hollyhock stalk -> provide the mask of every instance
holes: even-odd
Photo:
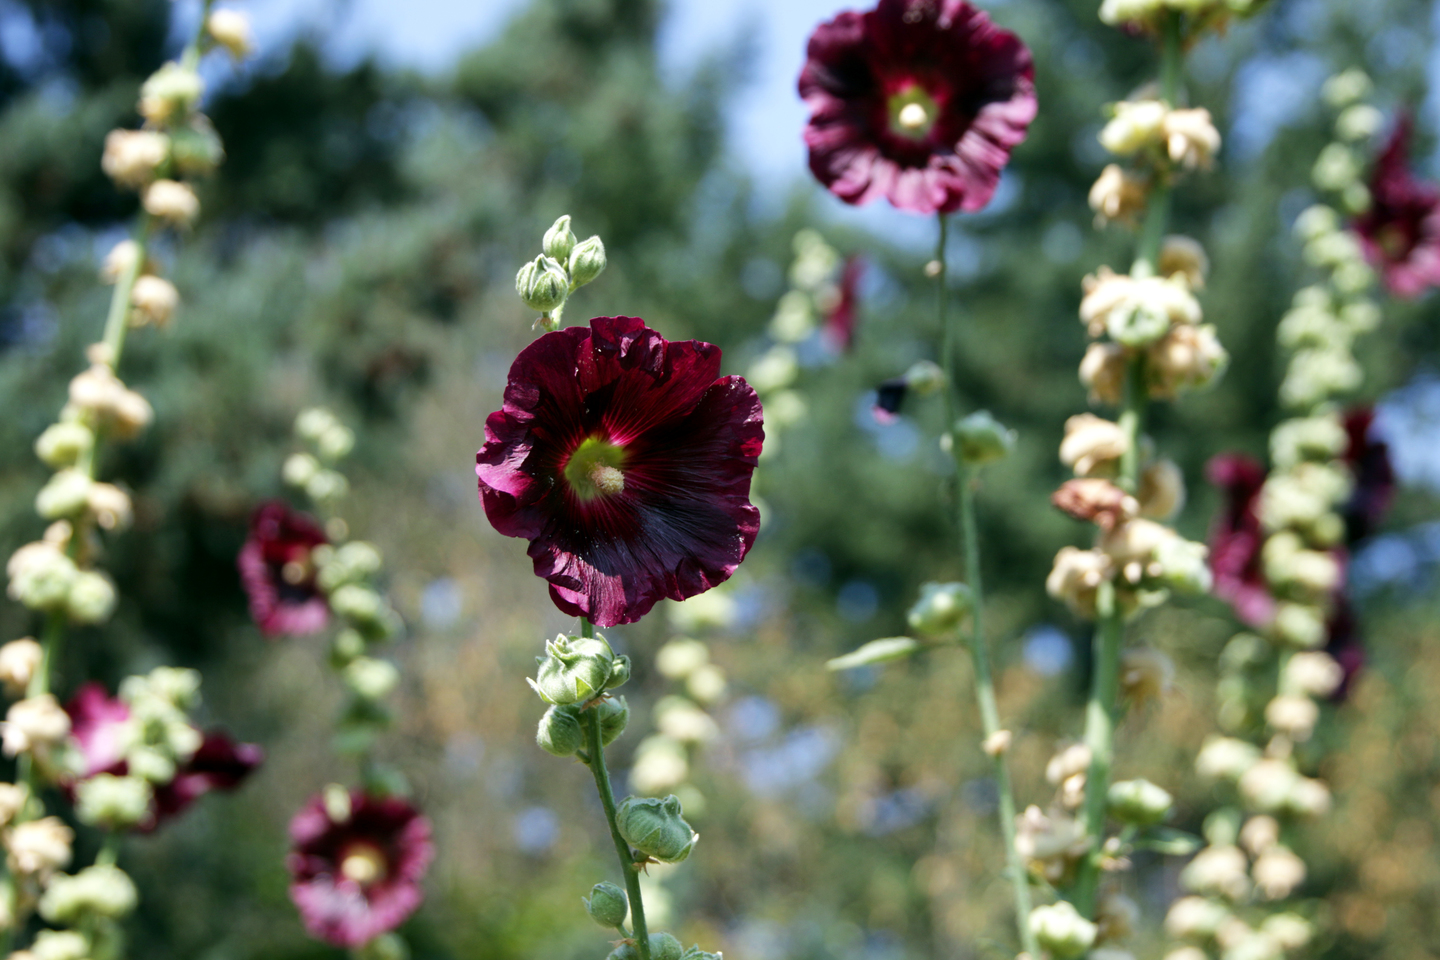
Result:
[[[625,880],[636,949],[641,960],[651,960],[649,937],[638,874],[629,845],[620,833],[617,822],[617,809],[611,781],[605,760],[601,718],[597,710],[585,710],[582,715],[589,755],[584,758],[592,773]],[[581,637],[594,638],[593,623],[587,618],[581,618]],[[631,936],[621,924],[618,928],[623,936]]]
[[[969,647],[972,656],[975,691],[987,745],[1002,732],[983,620],[983,597],[975,491],[979,470],[964,460],[952,436],[951,450],[957,471],[958,496],[957,509],[966,578],[973,598],[972,629]],[[1028,921],[1032,905],[1027,872],[1016,844],[1016,805],[1008,765],[1006,749],[991,751],[998,794],[998,813],[1006,856],[1006,869],[1012,886],[1018,932],[1024,949],[1033,959],[1042,956]],[[955,325],[948,316],[947,260],[947,221],[944,213],[937,216],[939,230],[936,253],[937,271],[937,312],[942,338],[942,364],[945,374],[944,405],[948,430],[956,424],[957,406],[955,395]]]
[[[1104,832],[1114,750],[1114,731],[1118,719],[1121,659],[1124,636],[1124,615],[1117,600],[1114,582],[1107,579],[1100,584],[1097,593],[1098,620],[1093,638],[1093,671],[1091,688],[1087,702],[1084,741],[1092,756],[1086,779],[1084,821],[1087,834],[1098,845],[1080,862],[1073,899],[1082,916],[1093,916],[1100,877],[1101,842]],[[1136,493],[1139,481],[1139,455],[1148,399],[1144,352],[1137,352],[1127,360],[1123,407],[1118,423],[1128,442],[1120,460],[1117,485],[1128,493]],[[1167,179],[1161,176],[1152,191],[1131,274],[1139,277],[1155,275],[1169,218],[1171,187]],[[1180,14],[1168,11],[1162,24],[1161,99],[1172,108],[1178,106],[1183,64]]]

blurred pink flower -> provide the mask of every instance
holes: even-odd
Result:
[[[1369,260],[1381,273],[1386,285],[1396,296],[1414,299],[1431,286],[1440,285],[1440,192],[1434,184],[1420,181],[1413,176],[1407,165],[1413,122],[1408,114],[1402,114],[1386,146],[1376,161],[1370,182],[1371,208],[1354,222],[1353,227]]]
[[[329,605],[316,584],[316,570],[309,556],[315,547],[328,543],[325,533],[310,516],[293,510],[279,500],[260,505],[252,516],[249,536],[236,559],[242,583],[248,596],[251,615],[266,636],[311,634],[323,630],[329,619]]]

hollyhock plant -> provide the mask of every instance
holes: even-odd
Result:
[[[289,827],[293,846],[286,863],[293,879],[289,891],[310,935],[337,946],[357,948],[401,925],[419,906],[423,897],[420,884],[434,855],[430,822],[409,803],[399,798],[378,798],[357,790],[337,798],[322,794],[311,799],[293,819]]]
[[[1258,513],[1258,502],[1265,479],[1265,470],[1257,461],[1240,454],[1222,454],[1212,458],[1207,467],[1207,478],[1224,492],[1224,507],[1212,525],[1209,540],[1209,560],[1214,579],[1213,594],[1229,603],[1242,621],[1252,626],[1260,626],[1269,622],[1274,613],[1274,603],[1263,575],[1261,552],[1265,536]]]
[[[1348,411],[1343,419],[1348,438],[1348,444],[1344,460],[1354,476],[1354,492],[1343,510],[1347,528],[1347,541],[1352,545],[1372,534],[1391,505],[1396,489],[1396,478],[1389,454],[1388,444],[1377,436],[1374,429],[1375,411],[1369,406]]]
[[[220,731],[204,732],[200,745],[188,760],[178,766],[174,777],[169,783],[155,786],[149,817],[138,826],[143,833],[152,831],[165,821],[177,815],[202,796],[212,791],[236,789],[263,761],[264,753],[259,745],[236,742]],[[123,776],[129,771],[125,756],[130,708],[124,701],[109,696],[101,683],[91,682],[81,686],[64,708],[71,719],[71,736],[77,743],[83,765],[76,780],[81,781],[102,773]]]
[[[316,572],[310,552],[329,541],[321,527],[308,515],[292,510],[284,502],[272,501],[261,505],[252,516],[249,536],[238,556],[237,562],[252,616],[263,633],[268,636],[312,634],[325,628],[330,614],[328,602],[316,583]]]
[[[995,26],[986,15],[964,0],[881,0],[875,9],[863,13],[845,11],[812,33],[798,87],[811,113],[804,135],[812,172],[829,190],[846,203],[861,204],[882,196],[899,209],[921,214],[979,211],[989,202],[1012,149],[1023,141],[1036,110],[1031,53],[1016,36]]]
[[[610,317],[543,335],[519,354],[509,373],[503,408],[487,417],[485,446],[476,454],[480,496],[490,522],[501,534],[529,539],[536,574],[549,581],[551,598],[562,611],[605,627],[637,621],[660,599],[684,600],[727,580],[755,542],[759,513],[749,500],[750,481],[764,438],[760,399],[742,377],[719,377],[721,349],[698,341],[669,342],[636,318]]]
[[[1390,292],[1404,298],[1415,298],[1432,286],[1440,285],[1440,188],[1413,177],[1407,165],[1413,122],[1407,114],[1399,120],[1385,148],[1377,159],[1369,186],[1372,206],[1352,224],[1367,258],[1381,273]]]

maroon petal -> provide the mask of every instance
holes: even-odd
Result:
[[[1381,274],[1387,287],[1396,295],[1405,298],[1415,298],[1431,287],[1440,285],[1440,190],[1433,184],[1415,179],[1409,168],[1409,147],[1413,124],[1409,113],[1402,113],[1385,147],[1375,163],[1370,182],[1371,206],[1352,226],[1369,261]]]
[[[253,618],[266,636],[311,634],[323,630],[329,619],[328,603],[316,584],[314,572],[309,563],[309,553],[329,540],[318,524],[307,515],[292,510],[283,502],[271,501],[260,506],[252,516],[250,535],[237,557],[237,564]],[[301,579],[286,579],[285,570],[290,563],[299,564],[306,572]]]
[[[1347,527],[1347,542],[1353,544],[1371,535],[1387,513],[1395,495],[1397,483],[1387,443],[1374,434],[1373,427],[1375,413],[1372,407],[1362,407],[1347,412],[1343,420],[1349,440],[1345,460],[1352,472],[1355,484],[1354,491],[1344,510]]]
[[[144,826],[147,832],[180,813],[196,800],[211,791],[236,789],[264,760],[264,750],[257,745],[235,742],[221,731],[205,732],[201,745],[188,761],[177,770],[176,777],[168,784],[155,789],[152,819]]]
[[[1264,578],[1260,555],[1264,540],[1264,531],[1258,516],[1258,499],[1264,484],[1265,471],[1259,462],[1240,454],[1221,454],[1212,459],[1207,467],[1207,479],[1222,489],[1225,499],[1221,510],[1212,523],[1209,539],[1209,562],[1214,578],[1213,594],[1229,603],[1242,621],[1252,626],[1264,626],[1274,615],[1274,602]]]
[[[291,821],[292,851],[286,861],[293,878],[290,894],[310,935],[339,947],[356,948],[399,926],[419,906],[424,896],[419,885],[434,855],[430,822],[407,802],[397,798],[376,798],[354,790],[350,796],[350,816],[339,823],[330,818],[322,795],[312,798]],[[346,876],[342,866],[348,853],[361,846],[377,855],[383,863],[381,874],[372,882],[363,884]]]
[[[863,14],[847,12],[815,28],[797,87],[812,114],[804,134],[812,173],[841,200],[859,205],[882,195],[898,208],[924,214],[980,210],[990,201],[1011,150],[1023,140],[1036,111],[1031,54],[1015,35],[996,27],[984,13],[963,0],[881,0],[876,8]],[[891,97],[921,90],[931,107],[927,127],[913,136],[899,132],[893,125]]]
[[[477,454],[477,478],[486,514],[499,533],[528,539],[535,572],[551,583],[551,597],[561,610],[605,626],[638,621],[660,598],[685,599],[727,580],[747,553],[758,531],[758,513],[748,500],[750,479],[763,442],[762,412],[755,392],[739,377],[719,378],[720,349],[697,341],[669,343],[637,318],[592,319],[590,328],[571,328],[543,336],[520,354],[511,370],[503,408],[486,419],[486,444]],[[624,490],[587,501],[573,491],[562,473],[572,453],[591,436],[625,449]]]

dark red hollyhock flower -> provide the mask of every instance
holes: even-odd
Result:
[[[1355,485],[1354,491],[1344,510],[1347,529],[1347,540],[1351,545],[1372,534],[1388,510],[1395,494],[1397,481],[1389,455],[1388,444],[1377,436],[1373,429],[1375,411],[1371,406],[1349,410],[1344,417],[1344,425],[1349,438],[1345,461],[1351,470]]]
[[[137,827],[142,832],[151,832],[165,821],[179,814],[201,796],[214,790],[233,790],[263,762],[264,752],[258,745],[235,742],[222,732],[210,731],[203,734],[202,743],[190,759],[178,767],[175,778],[168,784],[155,788],[150,817]],[[90,682],[78,689],[65,708],[71,719],[71,736],[77,741],[84,764],[75,782],[103,773],[125,776],[128,768],[123,756],[124,726],[130,715],[129,707],[121,699],[109,697],[102,683]]]
[[[1011,150],[1023,140],[1036,111],[1031,53],[1014,34],[997,28],[986,15],[964,0],[882,0],[867,13],[844,12],[812,33],[798,87],[812,114],[804,133],[813,173],[831,192],[847,203],[860,204],[884,195],[896,208],[922,214],[980,210],[990,201]]]
[[[698,341],[668,342],[638,319],[616,316],[546,334],[521,352],[510,370],[503,408],[486,418],[486,443],[476,456],[480,495],[490,523],[502,534],[529,539],[535,573],[550,582],[551,598],[563,612],[606,626],[635,622],[663,597],[683,601],[728,579],[755,541],[760,517],[748,498],[751,478],[763,441],[762,407],[754,390],[739,376],[719,378],[721,349]]]
[[[851,255],[846,261],[841,275],[838,298],[833,308],[827,313],[824,323],[824,336],[834,349],[847,354],[853,347],[858,316],[858,288],[865,266],[862,257]]]
[[[1327,642],[1325,650],[1342,668],[1343,678],[1341,684],[1331,695],[1331,699],[1338,702],[1345,700],[1355,679],[1364,667],[1366,654],[1357,619],[1349,602],[1342,592],[1335,597],[1334,609],[1327,623]]]
[[[309,557],[314,548],[329,542],[322,528],[309,516],[292,510],[284,502],[272,501],[260,506],[252,516],[249,536],[238,556],[237,563],[252,616],[266,636],[311,634],[323,630],[329,619],[328,602],[316,584],[316,570]]]
[[[337,946],[355,948],[397,927],[417,909],[424,897],[419,885],[434,855],[430,821],[403,799],[371,797],[358,790],[350,792],[348,816],[333,819],[324,796],[313,797],[292,820],[289,828],[293,846],[286,863],[293,879],[290,894],[310,935]]]
[[[1213,594],[1229,603],[1242,621],[1252,626],[1263,626],[1273,617],[1274,603],[1263,575],[1261,552],[1265,536],[1258,514],[1258,499],[1265,480],[1265,471],[1259,462],[1240,454],[1221,454],[1211,459],[1207,467],[1207,479],[1224,491],[1224,505],[1212,524],[1209,539],[1209,562],[1214,578]]]
[[[908,382],[903,376],[882,381],[876,389],[876,398],[871,410],[876,421],[885,425],[893,423],[898,419],[909,390]]]
[[[1395,296],[1416,298],[1430,286],[1440,285],[1440,192],[1435,185],[1418,180],[1411,173],[1407,165],[1413,122],[1408,114],[1403,114],[1375,165],[1370,182],[1371,208],[1352,225],[1368,259],[1381,273],[1386,285]]]

